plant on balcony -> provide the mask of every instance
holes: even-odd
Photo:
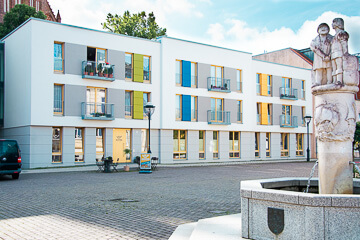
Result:
[[[105,113],[97,112],[93,115],[96,117],[101,117],[105,116]]]
[[[98,75],[99,77],[103,77],[103,63],[99,63],[97,66]]]
[[[94,76],[94,69],[90,67],[90,68],[89,72],[90,76]]]
[[[109,65],[105,65],[103,72],[104,73],[104,77],[107,78],[108,78],[108,74],[109,76],[108,72],[109,68],[107,66]]]
[[[109,78],[113,78],[113,68],[111,65],[108,70]]]

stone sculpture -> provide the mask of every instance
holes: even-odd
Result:
[[[313,77],[312,93],[315,97],[315,109],[314,113],[315,133],[318,140],[319,166],[319,190],[321,194],[342,193],[352,193],[353,186],[352,181],[352,165],[348,163],[352,161],[352,145],[356,122],[356,111],[354,94],[358,92],[359,76],[358,67],[359,67],[357,58],[348,53],[348,43],[349,35],[344,29],[344,21],[340,18],[334,18],[332,26],[336,33],[333,37],[328,34],[328,25],[323,23],[319,25],[318,30],[319,35],[311,43],[311,48],[314,52]]]

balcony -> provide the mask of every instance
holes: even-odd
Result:
[[[82,64],[82,78],[93,79],[110,81],[114,81],[115,80],[114,73],[114,65],[113,65],[106,63],[99,63],[92,61],[83,61]]]
[[[261,117],[262,115],[261,114],[257,114],[257,125],[272,125],[272,115],[266,115],[267,117],[267,124],[265,124],[265,121],[263,124]]]
[[[208,124],[213,124],[226,125],[230,125],[230,112],[224,111],[214,111],[208,110],[207,115]]]
[[[82,102],[82,119],[87,120],[114,120],[114,104],[104,103],[94,103]]]
[[[243,119],[242,121],[242,113],[241,112],[237,112],[237,121],[238,123],[242,123]]]
[[[125,105],[125,118],[132,118],[133,106],[131,105]]]
[[[232,92],[230,90],[230,79],[226,79],[213,77],[208,77],[208,91],[228,92]]]
[[[298,93],[297,89],[292,88],[288,88],[280,87],[280,99],[297,100],[298,100]]]
[[[299,127],[298,126],[297,116],[285,115],[280,115],[280,127],[295,128]]]

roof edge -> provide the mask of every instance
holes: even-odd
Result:
[[[256,59],[252,59],[253,61],[257,61],[261,62],[274,64],[277,65],[289,67],[294,68],[305,70],[311,71],[312,69],[303,68],[290,65],[283,64],[272,62],[262,60]]]

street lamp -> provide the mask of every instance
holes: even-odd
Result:
[[[149,121],[149,138],[148,149],[148,153],[151,153],[150,146],[150,125],[151,117],[155,110],[155,106],[150,102],[146,102],[148,103],[144,106],[145,112],[147,114]]]
[[[307,161],[310,161],[310,156],[309,141],[309,125],[311,121],[312,117],[310,116],[305,116],[304,119],[307,125]]]

